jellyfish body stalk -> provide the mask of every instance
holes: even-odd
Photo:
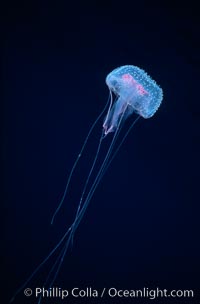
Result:
[[[115,132],[120,120],[120,125],[133,113],[133,109],[131,105],[130,105],[126,99],[125,101],[123,97],[119,97],[109,112],[103,125],[104,132],[105,136],[111,132]],[[120,119],[120,118],[122,118],[121,122]]]

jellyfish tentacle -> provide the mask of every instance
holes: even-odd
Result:
[[[119,134],[120,127],[122,119],[123,119],[123,114],[121,118],[120,117],[120,122],[117,128],[112,140],[108,151],[95,179],[84,202],[84,203],[81,209],[80,201],[77,211],[76,216],[73,223],[70,227],[71,227],[71,230],[68,239],[67,238],[65,249],[61,257],[60,256],[60,261],[58,265],[52,281],[51,282],[50,286],[52,286],[54,282],[55,281],[60,269],[63,262],[64,257],[66,254],[68,248],[71,241],[73,242],[73,240],[74,234],[80,223],[84,215],[93,195],[100,181],[101,177],[101,172],[108,160],[112,151],[117,138]],[[94,158],[93,164],[89,173],[88,178],[86,182],[90,180],[89,179],[91,175],[97,159],[103,137],[101,137],[99,143],[95,159]],[[86,187],[84,187],[84,190],[86,190]],[[53,268],[56,265],[54,264]],[[125,112],[126,108],[124,111]]]
[[[57,244],[50,252],[46,257],[36,268],[31,274],[28,278],[17,290],[9,302],[10,303],[12,303],[16,297],[27,285],[38,272],[42,267],[50,258],[56,251],[61,245],[65,239],[68,235],[72,228],[70,227],[69,227],[60,240]]]
[[[109,96],[106,104],[102,111],[92,125],[85,139],[82,147],[73,165],[68,178],[64,192],[60,202],[53,215],[51,220],[51,224],[53,224],[55,218],[60,209],[63,204],[64,200],[65,200],[66,196],[72,176],[76,168],[80,158],[81,157],[86,145],[91,134],[93,130],[100,118],[101,118],[107,107],[108,103],[112,104],[111,90],[109,93]],[[110,106],[109,107],[110,109]]]
[[[92,185],[89,191],[82,207],[79,213],[77,219],[76,217],[73,225],[72,226],[72,230],[71,232],[74,236],[75,231],[77,228],[81,220],[82,219],[88,205],[101,179],[102,175],[101,175],[108,162],[113,149],[120,131],[120,126],[123,119],[123,114],[122,116],[116,130],[112,140],[109,148],[102,164]],[[124,110],[125,113],[126,109],[126,107]]]
[[[77,211],[77,215],[78,214],[81,207],[82,203],[87,187],[89,181],[92,173],[96,164],[96,162],[98,158],[102,142],[103,138],[103,137],[102,135],[99,141],[98,147],[96,152],[95,157],[94,159],[90,170],[86,181],[84,186],[80,200]]]
[[[73,237],[74,232],[73,227],[74,225],[75,227],[77,219],[76,217],[73,223],[68,229],[69,232],[67,240],[66,240],[64,245],[56,260],[52,266],[44,283],[44,287],[48,285],[47,284],[54,270],[56,271],[55,272],[51,281],[48,286],[48,288],[51,288],[55,281],[59,272],[61,267],[70,244]],[[55,269],[57,265],[57,269],[55,270]],[[37,303],[40,304],[40,302]]]
[[[56,278],[61,266],[65,256],[70,243],[71,237],[71,232],[68,236],[67,240],[66,240],[64,245],[56,260],[52,266],[45,281],[43,285],[45,287],[51,288]],[[54,270],[55,270],[55,272],[52,279],[48,286],[48,281],[49,281]],[[57,267],[57,269],[56,270],[56,265]],[[71,231],[71,226],[70,229]],[[38,304],[40,303],[39,301]],[[58,264],[58,267],[57,265]]]
[[[100,181],[113,160],[133,127],[139,119],[140,117],[139,115],[133,122],[123,137],[115,152],[114,153],[110,159],[110,155],[111,151],[110,151],[109,155],[107,152],[107,157],[108,157],[107,161],[106,161],[103,166],[103,163],[99,171],[100,174],[97,179],[95,184],[92,185],[94,185],[93,189],[91,188],[92,192],[88,194],[88,195],[81,209],[81,206],[82,200],[80,200],[75,219],[73,223],[68,230],[68,237],[65,243],[65,244],[56,260],[52,267],[44,284],[44,286],[46,286],[49,280],[51,275],[55,269],[57,264],[57,268],[52,279],[50,285],[49,283],[49,288],[51,288],[56,279],[62,265],[63,261],[68,249],[70,244],[73,240],[74,234],[80,223],[84,215],[94,193]],[[101,136],[99,143],[99,144],[95,158],[87,179],[86,183],[84,187],[84,193],[82,193],[82,199],[83,199],[86,188],[90,177],[94,168],[99,152],[102,141],[102,137]],[[121,117],[121,121],[118,126],[118,130],[116,130],[116,137],[119,135],[119,127],[120,129],[122,123],[123,117]],[[110,147],[112,149],[117,139],[113,137]],[[37,303],[40,304],[40,302]]]
[[[90,170],[85,183],[83,188],[81,196],[78,207],[76,212],[75,221],[76,219],[77,218],[82,205],[83,199],[88,185],[89,181],[94,169],[98,158],[102,143],[103,137],[104,139],[103,135],[103,131],[102,134],[100,138],[96,153],[95,152],[95,156]],[[71,242],[71,246],[73,246],[73,236],[72,234]]]
[[[56,261],[52,267],[47,278],[45,282],[46,285],[49,279],[51,274],[55,268],[57,264],[57,268],[54,274],[53,278],[50,283],[48,288],[51,288],[55,281],[57,277],[63,262],[71,241],[71,239],[73,235],[71,234],[72,232],[72,230],[65,244]]]
[[[82,147],[79,154],[75,161],[68,178],[64,193],[60,202],[52,217],[51,224],[53,224],[55,217],[60,209],[63,203],[66,196],[71,179],[75,169],[82,154],[84,150],[90,136],[94,128],[99,120],[102,116],[106,109],[109,103],[112,103],[111,92],[109,92],[109,96],[106,104],[102,111],[94,122],[89,131],[86,137]],[[9,303],[12,303],[15,299],[16,297],[27,285],[38,272],[42,267],[50,258],[53,255],[63,242],[69,233],[72,228],[70,226],[61,239],[53,249],[48,255],[36,268],[31,274],[28,278],[17,290],[11,299]]]
[[[137,117],[124,136],[122,140],[117,149],[111,158],[110,157],[118,136],[120,129],[122,125],[123,115],[122,116],[119,123],[112,140],[108,151],[105,157],[104,161],[88,194],[81,209],[82,199],[79,204],[74,222],[67,230],[61,239],[49,254],[38,266],[26,281],[16,292],[10,301],[10,303],[14,301],[15,298],[20,292],[31,280],[62,244],[67,237],[65,244],[58,256],[56,260],[50,270],[46,280],[45,279],[44,287],[48,282],[51,275],[55,269],[57,264],[57,268],[53,278],[49,286],[52,286],[58,274],[62,264],[68,248],[73,239],[74,234],[80,223],[84,215],[94,193],[100,181],[116,155],[119,150],[125,139],[128,135],[133,126],[137,121],[140,117]],[[84,187],[84,193],[82,193],[82,197],[84,197],[85,191],[96,162],[98,156],[102,141],[103,137],[101,136],[99,144],[95,158]],[[38,304],[42,301],[40,298]],[[124,111],[125,112],[126,108]]]
[[[103,127],[104,128],[108,120],[109,115],[112,107],[113,102],[113,98],[111,89],[109,89],[109,94],[111,98],[110,105],[109,103],[109,108],[104,122]]]
[[[114,153],[111,157],[107,164],[103,170],[101,174],[100,178],[102,178],[104,174],[107,170],[113,160],[116,156],[119,151],[119,150],[124,142],[128,135],[132,129],[133,127],[139,119],[140,117],[141,116],[137,116],[136,118],[128,129],[124,136],[123,137],[121,141],[116,149]]]

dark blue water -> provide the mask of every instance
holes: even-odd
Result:
[[[162,6],[144,2],[124,4],[110,1],[106,6],[101,3],[86,4],[46,1],[22,1],[9,4],[4,13],[3,55],[2,60],[3,86],[2,113],[3,191],[2,210],[4,226],[2,236],[2,279],[4,284],[2,303],[6,303],[16,290],[57,243],[72,221],[85,179],[92,162],[102,128],[102,120],[97,126],[89,141],[83,158],[73,177],[66,202],[55,219],[54,226],[50,225],[52,216],[61,198],[70,170],[91,125],[105,105],[108,95],[105,79],[106,75],[118,66],[132,64],[141,67],[157,81],[164,91],[164,100],[158,112],[149,120],[140,119],[133,129],[101,182],[75,235],[73,248],[66,257],[54,286],[66,289],[91,287],[97,289],[116,287],[118,289],[141,289],[145,287],[151,289],[194,289],[195,298],[162,299],[163,303],[197,303],[200,271],[199,216],[199,123],[200,115],[198,78],[199,74],[197,34],[199,25],[195,8]],[[57,298],[44,300],[44,303],[153,303],[148,299],[114,298],[76,298],[71,296],[63,301]],[[41,287],[52,263],[51,259],[26,287]],[[14,302],[20,304],[37,303],[35,297],[27,298],[21,292]],[[124,126],[124,133],[134,119],[130,118]],[[105,148],[109,141],[108,137],[105,141]]]

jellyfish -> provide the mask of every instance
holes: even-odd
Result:
[[[85,213],[99,183],[124,142],[126,138],[140,117],[147,119],[152,117],[158,109],[163,99],[163,92],[160,86],[142,69],[136,66],[126,65],[115,69],[106,76],[106,83],[109,89],[109,98],[104,108],[92,125],[87,135],[80,151],[70,172],[62,198],[52,217],[51,223],[52,225],[57,214],[61,208],[66,198],[68,190],[72,177],[89,139],[98,121],[102,119],[102,130],[99,140],[97,150],[94,156],[93,162],[84,185],[75,216],[71,224],[57,244],[44,260],[39,265],[19,289],[15,293],[10,302],[13,302],[16,296],[22,291],[38,272],[47,261],[57,252],[57,255],[51,267],[43,285],[46,288],[51,288],[56,280],[66,254],[69,248],[73,243],[74,235]],[[90,181],[100,153],[103,142],[108,136],[112,136],[111,140],[106,153],[100,166],[97,170],[95,177]],[[116,144],[125,121],[135,112],[136,117],[118,144]],[[38,304],[42,301],[41,295],[38,300]],[[89,186],[89,180],[92,185]],[[108,113],[105,114],[106,108]],[[102,118],[104,114],[104,120]]]

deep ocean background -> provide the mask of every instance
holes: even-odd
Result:
[[[157,81],[164,91],[163,103],[154,117],[148,120],[140,119],[132,131],[98,187],[85,216],[75,235],[73,249],[67,256],[54,286],[67,288],[91,286],[95,289],[115,287],[119,289],[165,288],[170,289],[194,289],[195,299],[160,299],[155,301],[146,299],[70,299],[63,301],[57,299],[43,301],[46,303],[194,303],[199,303],[200,269],[199,215],[200,211],[199,186],[200,122],[199,87],[199,33],[198,10],[191,2],[186,5],[177,3],[169,4],[146,1],[109,1],[79,2],[42,0],[9,2],[3,12],[3,32],[2,80],[3,89],[2,110],[3,193],[2,208],[3,222],[1,259],[2,263],[3,299],[0,303],[5,304],[15,291],[56,244],[72,221],[79,196],[97,146],[102,127],[101,120],[89,141],[82,159],[73,177],[67,200],[58,215],[53,226],[50,225],[51,218],[61,198],[70,170],[91,125],[105,105],[108,95],[108,89],[105,83],[105,76],[118,66],[129,64],[136,65],[142,68]],[[52,259],[27,287],[41,286],[51,264]],[[36,303],[36,298],[26,298],[22,292],[16,299],[16,304]],[[131,117],[124,126],[125,132],[135,117]],[[105,140],[105,148],[110,139]]]

